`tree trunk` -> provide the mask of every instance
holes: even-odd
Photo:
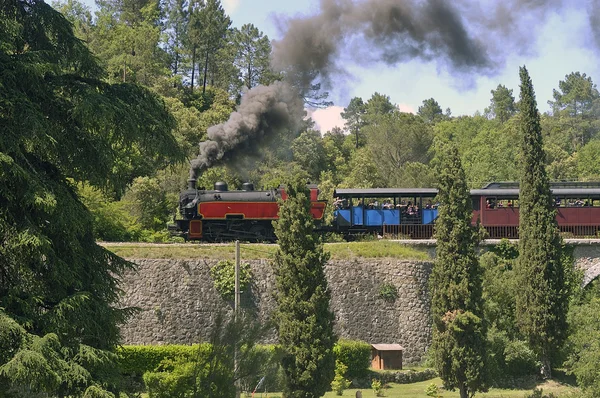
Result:
[[[460,398],[469,398],[468,392],[467,389],[467,387],[463,382],[459,387]]]
[[[542,363],[540,370],[540,374],[543,380],[551,379],[552,377],[552,371],[550,361],[548,357],[544,355],[541,359],[541,363]]]
[[[196,50],[196,46],[193,47],[192,58],[192,69],[191,86],[191,90],[193,94],[194,85],[195,69],[195,62]]]
[[[204,70],[204,75],[203,90],[203,94],[205,93],[207,82],[207,74],[208,66],[209,54],[209,50],[207,47],[206,54]]]

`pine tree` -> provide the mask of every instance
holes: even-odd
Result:
[[[436,222],[437,255],[431,277],[433,332],[433,341],[432,346],[438,371],[446,386],[452,389],[458,388],[461,398],[472,397],[476,391],[486,390],[485,360],[486,356],[485,343],[486,328],[483,319],[482,282],[482,273],[475,251],[478,241],[477,231],[471,225],[472,209],[471,200],[464,173],[456,147],[451,144],[442,144],[437,151],[439,183],[438,199],[441,204]]]
[[[540,120],[531,79],[526,68],[520,68],[521,87],[519,108],[520,112],[521,150],[519,214],[519,257],[515,271],[520,289],[517,290],[516,303],[516,315],[518,327],[538,356],[542,364],[542,376],[551,378],[551,354],[562,345],[566,336],[566,315],[568,296],[565,279],[565,270],[560,259],[562,240],[559,234],[549,183],[545,168],[545,154],[543,150]]]
[[[275,267],[277,294],[276,326],[282,351],[282,365],[285,376],[285,396],[292,398],[307,398],[320,397],[327,391],[334,376],[335,362],[333,347],[336,339],[333,333],[333,313],[329,310],[330,295],[324,273],[324,268],[329,256],[323,249],[322,244],[313,230],[314,226],[310,211],[310,200],[309,191],[300,179],[287,186],[288,197],[280,206],[279,221],[275,223],[275,231],[280,245],[275,258]]]

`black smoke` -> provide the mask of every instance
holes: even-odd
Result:
[[[297,92],[291,86],[284,82],[276,82],[268,86],[258,86],[248,91],[243,97],[237,110],[231,114],[227,122],[210,127],[207,132],[208,140],[201,142],[198,157],[191,162],[190,177],[194,178],[197,173],[227,157],[234,156],[238,151],[255,146],[256,141],[260,141],[278,131],[285,128],[294,128],[302,119],[304,111],[302,101]]]
[[[199,158],[192,162],[192,176],[198,171],[236,153],[236,149],[251,140],[256,143],[282,129],[298,126],[303,115],[301,98],[306,98],[317,82],[323,83],[325,88],[332,88],[332,79],[347,75],[345,63],[349,62],[376,67],[378,63],[393,65],[417,59],[432,62],[466,80],[482,75],[492,75],[501,70],[509,54],[531,54],[533,45],[538,38],[536,32],[546,22],[548,15],[557,14],[569,7],[579,7],[566,0],[506,0],[477,2],[469,0],[321,0],[317,14],[278,20],[284,37],[273,43],[272,67],[286,76],[286,81],[276,83],[268,87],[259,86],[247,92],[239,108],[226,123],[208,129],[208,141],[201,142]],[[600,47],[600,0],[589,0],[587,7],[592,37]]]

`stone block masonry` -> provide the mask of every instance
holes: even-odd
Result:
[[[369,343],[398,343],[404,347],[404,363],[411,364],[422,362],[431,339],[430,301],[428,287],[428,280],[432,267],[432,262],[389,259],[364,259],[329,261],[325,270],[332,297],[331,308],[335,314],[335,330],[341,338],[362,340]],[[129,259],[137,265],[137,271],[130,271],[124,277],[121,286],[124,292],[123,305],[137,307],[141,310],[122,328],[123,344],[189,344],[201,341],[207,341],[218,313],[232,313],[233,303],[222,299],[214,287],[209,271],[219,260],[187,259]],[[275,307],[274,297],[275,281],[271,263],[268,259],[247,261],[251,266],[253,276],[251,291],[242,293],[242,306],[253,312],[261,322],[268,322]],[[386,302],[379,294],[382,283],[394,285],[398,291],[398,299]],[[271,329],[262,343],[276,343],[275,329]]]

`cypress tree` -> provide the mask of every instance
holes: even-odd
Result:
[[[551,353],[563,344],[566,334],[566,315],[568,296],[563,265],[560,260],[560,252],[562,240],[559,234],[549,183],[545,168],[545,154],[543,150],[540,120],[531,79],[526,68],[522,67],[520,71],[521,87],[519,108],[520,112],[521,152],[519,211],[519,258],[515,269],[519,287],[516,297],[516,318],[519,329],[538,356],[542,365],[542,376],[551,378]]]
[[[486,359],[485,342],[486,329],[483,321],[482,274],[475,251],[478,241],[477,230],[471,225],[472,209],[470,196],[457,149],[453,144],[442,144],[437,151],[439,185],[438,200],[441,204],[436,224],[437,254],[431,278],[433,329],[433,340],[432,345],[437,369],[446,387],[452,389],[458,388],[461,398],[472,397],[476,391],[486,390],[485,357]]]
[[[292,398],[304,398],[321,397],[327,391],[334,376],[335,362],[333,347],[336,339],[333,332],[333,314],[329,308],[330,296],[324,272],[324,267],[329,257],[324,251],[318,236],[314,232],[313,220],[310,213],[310,194],[304,183],[299,179],[287,186],[288,198],[281,204],[278,221],[274,224],[279,246],[275,258],[275,269],[277,293],[276,327],[282,352],[281,361],[285,376],[284,396]]]

